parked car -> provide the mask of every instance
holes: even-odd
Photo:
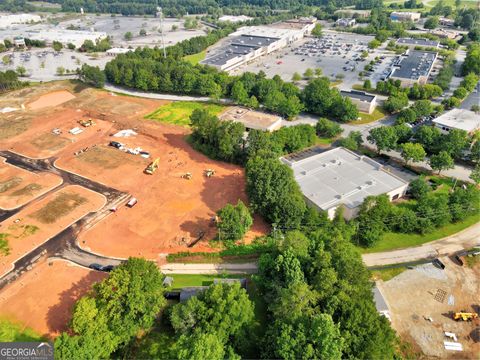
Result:
[[[93,263],[89,265],[89,268],[97,271],[102,271],[102,267],[103,269],[102,265],[101,265],[97,263]]]

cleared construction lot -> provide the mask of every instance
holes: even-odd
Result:
[[[0,109],[9,107],[17,110],[0,115],[0,126],[8,128],[11,123],[15,127],[2,140],[2,148],[31,158],[44,159],[56,167],[84,177],[126,193],[138,199],[138,203],[133,209],[121,206],[93,227],[79,234],[80,246],[108,256],[126,257],[141,255],[154,260],[164,253],[186,250],[195,242],[194,251],[217,251],[208,244],[217,233],[211,219],[219,209],[228,203],[235,203],[239,200],[248,201],[244,192],[244,173],[240,167],[212,160],[192,149],[186,139],[190,129],[143,118],[169,102],[120,96],[86,87],[78,83],[60,82],[34,87],[6,94],[0,102]],[[3,163],[0,170],[0,207],[6,209],[27,204],[20,214],[23,218],[49,199],[34,200],[62,182],[54,174],[34,173]],[[30,244],[24,240],[21,251],[15,246],[11,252],[17,256],[59,231],[60,227],[51,226],[48,234],[38,230]],[[102,206],[91,200],[85,202],[79,198],[70,198],[67,202],[72,204],[72,209],[84,209],[81,216]],[[265,224],[258,220],[246,239],[265,233]],[[159,167],[153,176],[145,174],[145,169],[155,158],[159,158]],[[55,205],[44,209],[43,219],[62,219],[54,211]],[[206,169],[215,169],[215,176],[208,178],[203,174]],[[110,145],[112,141],[121,143],[124,151]],[[123,130],[131,131],[130,136],[115,135]],[[81,121],[93,121],[91,126],[80,126]],[[3,265],[7,270],[10,262],[2,258]],[[192,173],[192,180],[184,179],[185,173]],[[55,191],[46,197],[59,196]],[[4,221],[10,222],[16,220],[16,216]],[[12,244],[16,244],[14,237],[10,236]]]
[[[390,315],[392,319],[392,326],[403,339],[413,344],[416,351],[424,354],[429,358],[477,359],[480,352],[480,319],[467,322],[453,320],[453,313],[461,311],[480,313],[480,286],[478,280],[480,276],[480,255],[475,259],[469,259],[472,263],[461,266],[448,258],[441,259],[446,266],[445,271],[430,264],[422,265],[405,271],[387,282],[380,282],[379,286],[390,309]],[[456,342],[444,334],[453,332],[464,351],[458,351],[446,350],[444,342]]]

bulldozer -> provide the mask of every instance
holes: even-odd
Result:
[[[473,312],[466,312],[462,310],[462,311],[454,313],[453,318],[455,320],[460,321],[458,320],[466,321],[470,321],[478,318],[478,314]]]
[[[215,175],[215,170],[211,169],[208,169],[204,170],[204,173],[207,178],[211,177]]]
[[[82,119],[77,122],[84,127],[89,127],[95,125],[95,123],[92,119],[84,120],[86,119]]]
[[[152,175],[158,168],[158,166],[160,159],[161,158],[157,158],[147,166],[144,171],[147,174]]]
[[[183,173],[182,178],[189,180],[192,179],[192,174],[189,172],[188,172],[184,174]]]

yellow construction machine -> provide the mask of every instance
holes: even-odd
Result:
[[[85,120],[87,119],[82,119],[77,122],[84,127],[89,127],[95,125],[95,122],[91,119]]]
[[[473,312],[466,312],[462,310],[462,311],[454,313],[453,318],[455,320],[470,321],[478,318],[478,314]]]
[[[160,158],[156,158],[153,162],[150,163],[144,171],[147,174],[151,175],[158,169],[158,165],[160,160]]]

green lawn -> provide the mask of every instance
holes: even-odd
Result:
[[[359,112],[359,117],[362,119],[350,122],[351,125],[359,125],[366,124],[377,121],[385,117],[386,116],[386,112],[380,107],[376,107],[372,114],[370,114]]]
[[[389,268],[385,269],[373,270],[371,272],[372,278],[375,280],[380,279],[384,281],[387,281],[395,277],[405,271],[407,269],[404,267],[400,267],[396,268]]]
[[[224,106],[216,104],[210,103],[190,102],[186,102],[180,101],[178,102],[173,102],[169,104],[162,106],[153,112],[145,116],[146,119],[148,119],[177,125],[186,126],[190,126],[190,116],[195,109],[206,108],[211,114],[216,115],[220,113],[224,108]]]
[[[443,238],[463,230],[480,221],[480,213],[469,217],[462,221],[444,226],[436,229],[432,232],[424,235],[416,234],[393,233],[389,232],[384,234],[379,242],[374,246],[368,249],[360,248],[361,253],[371,253],[380,252],[416,246],[429,242]]]
[[[237,274],[217,274],[213,275],[195,274],[172,274],[167,276],[172,276],[174,280],[172,288],[175,289],[180,289],[184,287],[195,286],[208,286],[213,283],[214,279],[221,278],[244,278],[249,275]]]
[[[206,50],[203,51],[199,53],[185,56],[184,55],[183,60],[184,60],[192,64],[192,65],[196,65],[197,64],[204,59],[205,59],[206,54]]]
[[[46,340],[42,336],[38,334],[33,330],[24,326],[19,323],[15,323],[3,318],[0,318],[0,342],[23,342],[42,341]]]
[[[316,140],[315,145],[323,145],[327,146],[332,144],[335,140],[335,138],[331,138],[317,137]]]

